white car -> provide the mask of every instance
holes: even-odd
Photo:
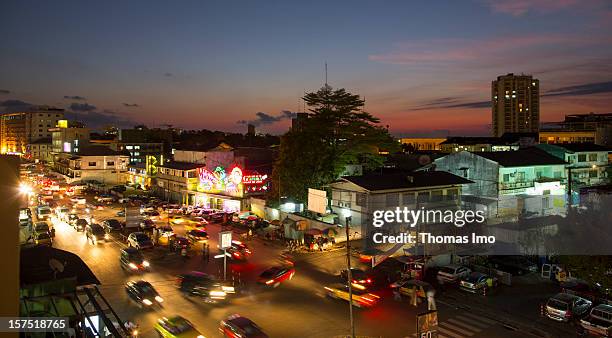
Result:
[[[74,196],[70,198],[71,202],[75,203],[76,204],[86,204],[86,199],[84,197],[80,196]]]
[[[461,279],[467,277],[472,271],[468,268],[463,266],[457,265],[448,265],[440,268],[437,275],[437,279],[439,284],[452,283],[457,283]]]

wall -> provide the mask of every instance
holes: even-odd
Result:
[[[464,186],[463,194],[470,195],[474,195],[480,197],[490,197],[497,198],[498,193],[499,165],[494,162],[469,152],[461,152],[450,154],[435,160],[435,168],[439,171],[446,171],[451,173],[474,181],[474,183]],[[467,168],[467,175],[463,175],[466,171],[461,168]]]

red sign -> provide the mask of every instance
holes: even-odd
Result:
[[[253,174],[251,175],[244,175],[242,176],[242,180],[243,184],[263,184],[268,179],[267,175]]]

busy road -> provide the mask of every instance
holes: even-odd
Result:
[[[102,284],[98,287],[121,319],[138,324],[139,337],[157,337],[155,325],[160,318],[179,315],[189,320],[204,337],[221,337],[220,322],[232,314],[239,314],[252,320],[270,337],[341,337],[350,333],[349,309],[346,300],[334,298],[330,288],[340,282],[339,273],[346,265],[345,251],[340,248],[322,252],[304,252],[291,254],[296,273],[274,286],[257,283],[259,275],[266,269],[281,264],[281,254],[287,249],[283,243],[259,237],[247,238],[242,230],[234,232],[234,239],[244,242],[252,253],[245,262],[228,260],[227,271],[228,284],[235,286],[235,292],[218,304],[209,304],[199,297],[188,295],[177,288],[177,276],[199,270],[223,280],[223,258],[216,258],[219,232],[233,229],[211,220],[203,227],[208,235],[209,255],[206,254],[201,243],[196,243],[183,252],[166,250],[161,244],[154,248],[141,250],[149,266],[142,272],[134,273],[120,266],[121,250],[128,248],[125,232],[110,233],[107,240],[89,241],[83,231],[78,231],[63,218],[53,215],[47,220],[54,228],[55,235],[52,246],[75,253],[90,267]],[[575,331],[570,324],[556,324],[541,316],[538,304],[555,291],[532,276],[524,279],[517,286],[501,287],[492,295],[486,297],[462,292],[455,288],[439,289],[436,298],[439,325],[438,336],[442,338],[485,337],[515,337],[536,336],[544,330],[554,336],[563,337]],[[377,281],[372,293],[377,297],[375,305],[361,308],[354,307],[355,332],[360,336],[375,337],[412,337],[416,335],[416,314],[427,311],[427,301],[413,306],[408,300],[391,292],[386,281]],[[86,207],[75,207],[68,197],[61,198],[55,209],[65,207],[80,217],[98,224],[110,219],[124,219],[116,215],[125,208],[121,203],[94,204],[94,194],[84,194]],[[149,282],[164,300],[157,306],[149,306],[135,301],[126,294],[126,283],[143,279]],[[170,227],[176,236],[184,236],[191,222],[191,216],[181,216],[184,221],[176,222],[169,218],[168,212],[161,209],[160,215],[155,217],[155,228]],[[353,264],[366,270],[365,265],[354,259]],[[526,295],[523,290],[537,290]]]

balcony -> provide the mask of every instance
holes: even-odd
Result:
[[[500,183],[500,190],[507,190],[522,189],[529,188],[534,186],[534,181],[522,181],[520,182],[504,182]]]

